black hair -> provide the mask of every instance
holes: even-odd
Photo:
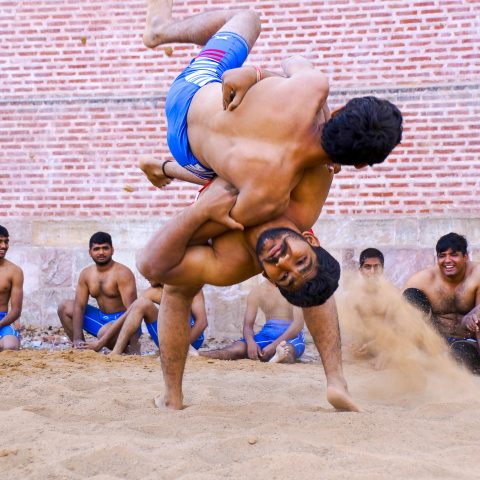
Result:
[[[5,237],[9,238],[9,233],[7,229],[4,226],[0,225],[0,235],[1,237]]]
[[[317,258],[318,265],[315,277],[308,281],[303,283],[301,287],[294,291],[283,289],[278,286],[281,294],[293,305],[304,308],[323,304],[331,297],[338,287],[340,275],[340,266],[336,259],[321,247],[314,247],[310,247],[315,251]]]
[[[381,251],[375,248],[367,248],[360,253],[359,262],[361,268],[366,260],[371,258],[375,258],[379,259],[382,266],[383,268],[384,266],[384,257]]]
[[[112,246],[112,239],[110,235],[110,234],[103,232],[96,232],[96,233],[92,235],[89,241],[89,249],[91,249],[92,248],[94,244],[104,244],[106,243]]]
[[[437,256],[442,253],[450,249],[454,252],[460,252],[464,255],[466,255],[468,246],[466,238],[463,236],[453,232],[450,232],[440,238],[437,242],[436,246],[436,250]]]
[[[371,165],[383,162],[396,145],[400,143],[402,136],[402,114],[396,106],[387,100],[382,100],[372,96],[351,99],[341,110],[325,123],[322,133],[322,147],[333,161],[342,165],[356,165],[364,163]]]

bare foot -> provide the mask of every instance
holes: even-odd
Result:
[[[200,356],[199,352],[191,345],[189,345],[188,356],[196,357]]]
[[[166,186],[172,182],[172,179],[166,177],[162,169],[162,162],[156,160],[152,158],[141,158],[139,164],[140,169],[144,172],[148,179],[152,184],[158,188],[162,188]]]
[[[332,385],[327,387],[327,400],[332,406],[338,410],[344,411],[361,412],[360,408],[356,405],[345,387],[334,386]]]
[[[164,396],[160,395],[157,395],[153,400],[154,406],[160,409],[182,410],[184,407],[182,400],[180,403],[175,404],[172,402],[166,400]]]
[[[143,40],[146,47],[153,48],[163,42],[162,33],[164,33],[162,26],[166,24],[173,23],[172,18],[172,4],[173,0],[155,0],[153,1],[149,0],[147,8],[146,25]]]
[[[280,363],[286,359],[288,357],[289,349],[287,345],[286,341],[282,341],[276,348],[276,352],[273,357],[269,360],[269,363]]]

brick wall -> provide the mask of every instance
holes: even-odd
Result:
[[[1,2],[0,29],[3,44],[0,53],[0,216],[29,218],[56,217],[102,218],[160,216],[171,214],[190,202],[195,189],[177,182],[162,191],[155,191],[136,169],[136,163],[143,154],[167,158],[163,104],[168,85],[197,48],[174,45],[171,57],[162,49],[151,51],[144,48],[141,39],[145,13],[145,1],[42,0],[18,2],[5,0]],[[328,74],[331,81],[330,105],[334,107],[355,95],[374,94],[396,102],[405,115],[405,140],[385,164],[360,172],[347,168],[337,177],[324,211],[324,218],[340,215],[474,214],[480,206],[479,188],[480,120],[480,2],[460,0],[409,0],[395,1],[354,0],[232,2],[234,1],[204,1],[176,2],[175,15],[195,14],[206,7],[254,7],[262,13],[263,31],[250,60],[274,70],[288,54],[303,53]]]

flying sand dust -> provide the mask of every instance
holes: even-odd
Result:
[[[347,272],[342,279],[342,288],[337,299],[344,345],[348,345],[355,362],[368,361],[378,370],[377,375],[372,376],[372,382],[366,387],[367,395],[373,399],[396,399],[405,397],[409,402],[426,401],[444,402],[465,399],[465,396],[478,396],[479,392],[472,375],[457,363],[450,355],[448,346],[417,310],[402,299],[401,292],[383,277],[365,278],[356,272]]]

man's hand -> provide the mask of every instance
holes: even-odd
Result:
[[[470,313],[466,315],[463,318],[461,323],[464,328],[470,332],[475,333],[479,332],[480,330],[479,325],[478,327],[479,320],[476,313]]]
[[[224,110],[232,111],[238,107],[246,93],[253,85],[257,83],[257,73],[255,67],[241,67],[225,71],[222,77],[222,84],[223,106]]]
[[[255,341],[247,341],[247,354],[249,359],[254,360],[258,360],[259,356],[261,353],[261,349]]]
[[[195,205],[196,208],[204,209],[207,214],[209,219],[224,225],[231,229],[244,229],[243,225],[237,222],[230,216],[230,212],[235,204],[238,194],[238,190],[230,184],[221,178],[217,177],[201,194]]]

